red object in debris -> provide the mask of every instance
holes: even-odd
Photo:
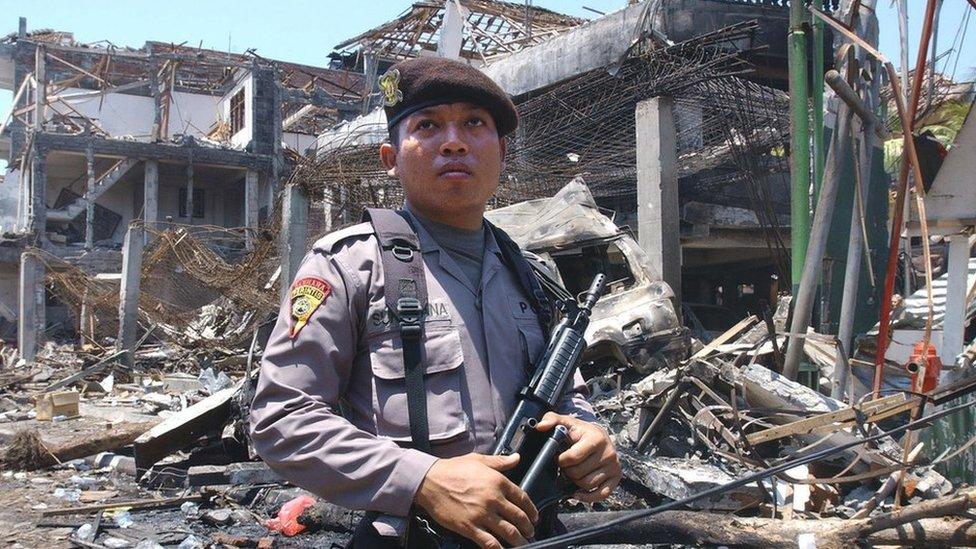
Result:
[[[289,537],[296,535],[305,530],[305,526],[297,522],[297,519],[305,509],[311,506],[315,503],[315,499],[309,496],[302,495],[295,498],[283,504],[276,518],[270,519],[265,522],[265,526],[274,531],[278,531]]]
[[[906,367],[912,375],[911,377],[913,390],[917,390],[917,376],[924,366],[924,376],[922,383],[921,392],[927,393],[937,387],[940,375],[942,364],[933,345],[929,343],[926,352],[924,342],[918,342],[915,346],[912,354]]]

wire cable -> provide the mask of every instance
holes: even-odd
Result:
[[[602,524],[582,529],[576,532],[568,533],[530,544],[524,547],[537,549],[561,547],[582,541],[613,527],[651,516],[704,499],[720,495],[737,488],[756,482],[798,466],[813,462],[850,448],[882,439],[882,438],[924,426],[935,420],[974,405],[976,400],[972,400],[940,411],[884,432],[800,457],[784,461],[767,469],[740,478],[736,480],[654,508],[631,512]]]

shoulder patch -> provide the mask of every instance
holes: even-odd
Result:
[[[372,224],[364,222],[341,229],[330,233],[317,240],[313,245],[312,250],[318,252],[329,252],[333,251],[335,247],[343,241],[350,238],[357,237],[366,236],[375,234]]]
[[[291,309],[291,319],[290,338],[294,339],[305,325],[318,307],[323,304],[332,292],[331,286],[325,281],[319,278],[311,277],[306,277],[298,280],[293,284],[290,291]]]

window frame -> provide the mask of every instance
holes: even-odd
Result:
[[[243,130],[246,125],[245,92],[245,88],[243,87],[232,95],[229,101],[229,116],[230,134],[234,135]]]

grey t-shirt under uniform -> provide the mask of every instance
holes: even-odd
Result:
[[[423,218],[414,211],[409,209],[410,214],[422,225],[439,246],[447,251],[465,274],[475,289],[481,287],[481,282],[485,245],[485,229],[483,224],[476,230],[467,230],[451,226]]]

